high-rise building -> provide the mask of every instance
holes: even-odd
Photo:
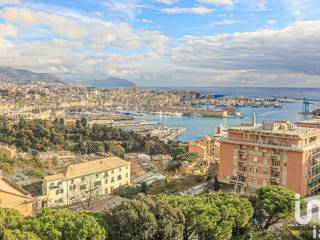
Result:
[[[302,195],[312,195],[319,191],[320,187],[320,129],[301,127],[286,121],[278,121],[270,123],[256,124],[254,116],[252,123],[229,129],[227,138],[221,140],[220,151],[220,156],[219,177],[220,181],[233,185],[236,191],[241,192],[249,188],[256,188],[260,186],[271,184],[287,188]]]

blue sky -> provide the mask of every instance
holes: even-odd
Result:
[[[70,79],[79,83],[97,79],[102,80],[110,76],[131,79],[141,86],[295,86],[311,87],[318,86],[320,82],[319,74],[320,50],[318,42],[320,38],[320,2],[316,0],[133,0],[77,0],[40,1],[32,0],[0,0],[0,65],[28,69],[40,72],[50,72],[64,79]]]

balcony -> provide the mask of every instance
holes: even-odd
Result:
[[[272,146],[273,147],[290,148],[297,148],[302,149],[298,145],[286,143],[280,143],[263,140],[253,140],[245,138],[241,138],[230,137],[223,139],[227,141],[232,141],[242,143],[247,143],[258,144],[262,146],[264,146],[263,145],[268,147]],[[240,149],[239,152],[240,150],[244,151],[244,149]]]

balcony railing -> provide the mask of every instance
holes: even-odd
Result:
[[[273,146],[277,147],[292,148],[302,148],[295,144],[283,143],[278,143],[269,141],[255,140],[244,138],[242,138],[228,137],[224,139],[227,140],[240,142],[251,143],[263,145]],[[241,151],[242,149],[238,150]],[[320,141],[319,142],[320,144]]]

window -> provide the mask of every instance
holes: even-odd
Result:
[[[76,185],[70,185],[69,188],[71,191],[76,189]]]
[[[71,184],[74,184],[74,180],[71,180]]]
[[[122,175],[118,175],[118,180],[121,180],[122,179]]]
[[[127,173],[126,173],[126,177],[127,179],[129,174]]]
[[[60,189],[56,190],[56,195],[62,194],[64,191],[63,189]]]
[[[105,179],[105,183],[107,184],[108,183],[108,179]]]
[[[122,170],[121,166],[119,169],[119,172],[123,171]]]
[[[54,187],[54,183],[50,183],[49,188],[53,188]]]
[[[86,185],[81,185],[80,188],[80,190],[85,190],[86,189]]]
[[[108,172],[105,172],[104,177],[108,177],[109,176]]]
[[[114,174],[114,170],[112,170],[111,173]]]
[[[263,174],[266,175],[267,175],[267,169],[265,167],[263,170]]]
[[[83,183],[85,181],[85,177],[82,177],[81,180]]]
[[[253,178],[252,181],[253,184],[257,184],[257,179],[255,178]]]
[[[111,182],[114,182],[114,177],[112,177],[111,180]]]
[[[96,187],[101,185],[101,181],[96,181],[98,182],[94,182],[94,186]]]
[[[258,157],[257,156],[253,156],[252,159],[253,162],[258,162]]]
[[[99,178],[99,174],[96,174],[96,178]]]

